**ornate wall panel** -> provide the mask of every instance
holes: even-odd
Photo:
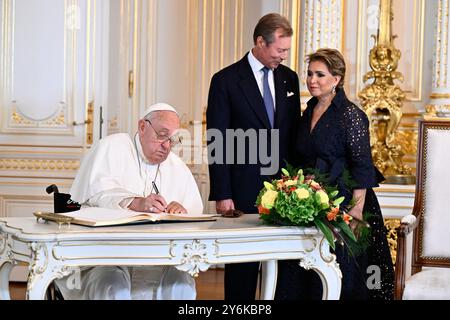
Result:
[[[3,110],[2,133],[22,133],[27,132],[68,134],[72,133],[73,127],[67,124],[73,119],[74,100],[71,79],[74,79],[75,63],[74,46],[76,42],[76,26],[72,28],[66,27],[69,22],[64,19],[72,14],[75,6],[70,6],[68,2],[51,0],[37,1],[20,1],[3,0],[3,6],[2,17],[3,25],[1,38],[5,39],[1,54],[4,63],[2,67],[2,102]]]
[[[393,34],[399,36],[395,41],[395,46],[400,50],[402,55],[399,64],[398,71],[403,73],[405,80],[400,86],[406,92],[406,101],[420,101],[424,98],[422,93],[423,83],[424,40],[425,32],[425,0],[395,0],[393,4],[394,19],[392,24]],[[358,2],[358,37],[356,69],[356,93],[361,91],[364,86],[363,77],[366,72],[370,71],[369,63],[368,59],[369,55],[369,50],[373,47],[374,41],[371,35],[377,33],[378,21],[379,0],[362,0]],[[345,36],[349,37],[350,33]]]
[[[6,217],[30,217],[30,212],[39,211],[53,211],[53,198],[49,196],[42,197],[32,196],[6,196],[0,197],[0,206],[3,212],[7,212]]]
[[[107,50],[103,50],[108,37],[103,35],[108,34],[107,18],[109,11],[109,2],[105,0],[32,0],[0,0],[0,177],[1,182],[0,191],[1,202],[0,215],[31,215],[30,207],[43,208],[53,201],[45,192],[45,187],[55,182],[59,188],[67,191],[80,165],[80,160],[91,143],[100,137],[99,107],[104,105],[104,94],[107,90],[104,79],[108,77],[104,63],[108,61]],[[92,105],[92,117],[88,117],[88,105]],[[25,205],[20,204],[19,198],[29,202]],[[35,199],[46,199],[41,204]],[[90,124],[83,123],[90,118]]]

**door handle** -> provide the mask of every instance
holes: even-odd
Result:
[[[94,101],[92,101],[88,103],[87,114],[87,119],[83,122],[79,122],[73,121],[72,125],[76,126],[83,125],[87,125],[86,130],[86,143],[90,145],[91,144],[93,143],[93,125],[94,105]]]

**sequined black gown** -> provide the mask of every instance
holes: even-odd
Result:
[[[346,248],[336,245],[337,260],[343,273],[341,299],[393,299],[393,289],[394,277],[391,257],[387,242],[385,229],[379,204],[372,187],[376,187],[383,177],[374,167],[371,156],[368,126],[368,120],[364,112],[348,100],[343,90],[339,90],[328,109],[319,120],[311,133],[311,121],[313,110],[318,101],[315,97],[311,99],[300,121],[296,144],[296,166],[304,168],[315,168],[329,175],[329,181],[338,185],[341,194],[345,196],[347,204],[352,197],[352,190],[349,190],[342,176],[344,171],[349,171],[352,181],[357,184],[356,189],[367,189],[365,203],[363,212],[370,212],[372,216],[368,221],[371,226],[371,235],[368,249],[356,258],[350,256]],[[279,261],[278,282],[275,299],[321,299],[322,293],[322,286],[318,275],[313,271],[307,271],[298,266],[298,261]],[[381,283],[377,281],[377,270],[379,271]]]

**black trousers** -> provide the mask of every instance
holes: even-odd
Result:
[[[225,291],[225,300],[247,300],[254,301],[255,299],[258,277],[260,262],[252,262],[250,263],[245,263],[229,264],[225,265],[225,277],[224,281]]]

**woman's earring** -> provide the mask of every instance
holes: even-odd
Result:
[[[332,94],[336,94],[336,86],[335,84],[332,88]]]

